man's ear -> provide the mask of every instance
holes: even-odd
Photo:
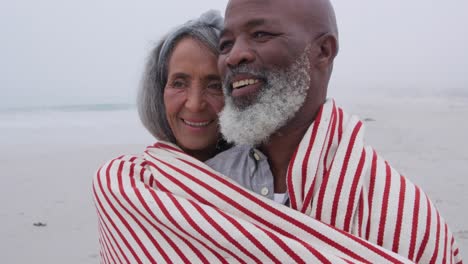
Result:
[[[317,59],[316,61],[318,65],[320,64],[327,65],[331,65],[338,52],[338,43],[337,38],[333,35],[328,33],[319,37],[316,41],[318,49]]]

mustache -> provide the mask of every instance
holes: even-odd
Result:
[[[228,69],[225,74],[223,81],[223,86],[226,92],[227,91],[228,91],[231,86],[233,82],[233,78],[237,75],[242,74],[246,74],[254,76],[254,77],[265,81],[265,83],[268,79],[268,75],[267,72],[263,70],[259,70],[247,65],[241,65],[236,67],[228,68]]]

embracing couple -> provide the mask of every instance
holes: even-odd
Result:
[[[461,263],[461,257],[453,236],[443,218],[423,191],[400,174],[373,149],[364,143],[364,124],[356,117],[348,114],[327,97],[327,89],[338,48],[338,32],[333,8],[328,0],[230,0],[226,9],[225,20],[216,12],[209,12],[168,32],[152,52],[148,61],[138,100],[139,114],[145,126],[158,140],[139,155],[127,155],[111,160],[98,170],[92,185],[98,215],[101,263],[390,263]]]

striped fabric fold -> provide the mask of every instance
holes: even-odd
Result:
[[[334,100],[329,100],[323,107],[299,146],[290,163],[287,176],[288,189],[291,202],[290,208],[277,203],[244,188],[195,159],[182,152],[177,146],[164,142],[159,142],[149,148],[140,156],[121,156],[107,163],[98,170],[93,182],[93,189],[99,224],[100,257],[102,263],[413,263],[461,263],[461,257],[452,234],[434,206],[421,190],[397,172],[371,148],[363,145],[363,125],[357,118],[347,115],[335,105]]]

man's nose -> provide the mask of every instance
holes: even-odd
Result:
[[[206,103],[205,96],[201,87],[195,86],[197,87],[192,87],[188,89],[187,93],[187,97],[185,103],[185,107],[192,112],[199,112],[203,110],[206,106]]]
[[[252,49],[249,44],[242,40],[237,40],[233,45],[226,59],[226,62],[229,67],[234,67],[250,63],[255,60],[255,55]]]

